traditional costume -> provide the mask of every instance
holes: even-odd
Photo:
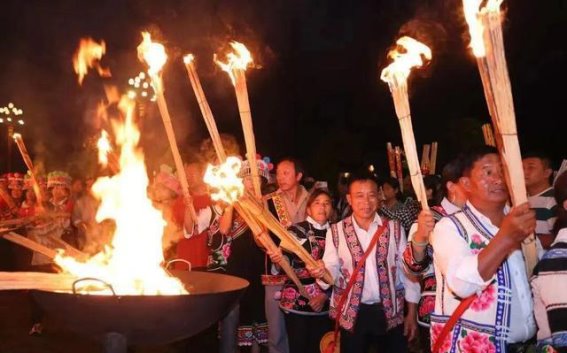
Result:
[[[510,347],[515,344],[521,344],[534,336],[536,328],[533,316],[533,306],[523,256],[520,250],[513,251],[499,267],[494,276],[485,282],[478,272],[478,255],[488,244],[499,230],[490,220],[476,209],[468,201],[463,210],[443,219],[436,224],[431,240],[435,255],[434,260],[437,285],[435,309],[431,316],[431,341],[432,347],[444,325],[463,299],[472,295],[478,296],[464,313],[441,345],[440,353],[477,351],[488,352],[508,352]]]
[[[399,222],[376,215],[367,231],[359,227],[353,215],[331,226],[326,236],[326,248],[323,260],[326,268],[330,271],[334,281],[330,307],[330,316],[334,319],[339,318],[339,323],[342,330],[341,343],[341,350],[362,351],[364,344],[362,338],[356,335],[367,331],[373,335],[384,336],[390,343],[389,349],[397,351],[406,351],[407,347],[401,326],[404,320],[404,302],[418,303],[420,294],[419,284],[407,278],[403,270],[402,255],[406,245],[405,234]],[[384,223],[386,225],[375,246],[366,260],[364,265],[356,276],[355,284],[348,294],[343,293],[354,269],[368,247],[373,236]],[[337,306],[342,295],[348,295],[341,313],[337,312]],[[345,336],[350,338],[353,346],[345,347]]]
[[[280,302],[280,308],[286,313],[285,319],[288,336],[290,352],[299,353],[304,352],[308,353],[317,351],[322,336],[331,329],[331,322],[328,316],[328,299],[320,312],[315,312],[309,304],[310,299],[325,293],[306,269],[305,263],[293,252],[283,252],[289,259],[290,264],[310,298],[303,296],[293,281],[287,280],[283,287]],[[306,221],[294,225],[288,229],[303,247],[316,260],[322,259],[324,253],[326,234],[330,224],[321,225],[308,216]]]

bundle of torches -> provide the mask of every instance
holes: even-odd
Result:
[[[114,151],[107,131],[103,130],[98,144],[100,164],[107,165],[110,156],[120,163],[116,175],[98,179],[92,190],[103,201],[97,213],[97,222],[108,217],[116,221],[117,229],[112,242],[105,251],[84,262],[62,251],[55,255],[55,262],[73,277],[98,277],[110,283],[118,294],[185,294],[184,286],[170,276],[164,268],[160,242],[164,223],[159,211],[153,208],[146,194],[147,176],[142,154],[137,148],[139,133],[133,121],[133,102],[123,98],[119,105],[125,115],[124,124],[113,124],[116,144],[121,146],[119,157]],[[268,250],[274,250],[276,246],[268,235],[268,230],[280,238],[282,247],[295,253],[309,266],[316,266],[316,262],[291,234],[276,220],[263,204],[260,191],[260,180],[256,166],[256,149],[252,119],[246,83],[246,70],[252,63],[252,56],[242,43],[230,42],[233,51],[226,56],[227,62],[221,62],[215,54],[214,60],[229,76],[234,86],[245,139],[246,153],[252,175],[253,193],[246,192],[239,174],[241,163],[240,158],[226,155],[215,121],[198,76],[193,54],[183,57],[187,73],[216,152],[219,164],[215,166],[209,165],[204,180],[212,189],[212,198],[234,206],[250,227],[259,244]],[[527,202],[510,85],[508,76],[501,30],[500,0],[491,0],[481,9],[481,0],[463,0],[466,18],[469,24],[472,51],[476,57],[496,138],[489,136],[488,128],[483,128],[485,138],[496,144],[501,154],[513,205]],[[437,143],[425,146],[421,164],[418,158],[411,117],[408,93],[408,79],[412,68],[423,66],[423,59],[432,60],[431,49],[411,37],[402,37],[396,41],[397,47],[387,55],[393,62],[381,71],[381,79],[389,85],[401,131],[403,148],[386,144],[391,176],[402,180],[401,157],[405,155],[413,188],[423,210],[429,210],[422,174],[434,174],[437,152]],[[192,216],[196,219],[182,162],[176,142],[174,131],[164,95],[162,70],[168,59],[164,46],[152,40],[149,33],[142,33],[143,40],[138,49],[138,56],[148,67],[148,72],[165,128],[185,200]],[[75,57],[83,60],[74,64],[81,83],[89,68],[94,68],[103,76],[109,76],[111,72],[101,67],[99,62],[105,51],[105,44],[86,39]],[[523,246],[527,273],[531,274],[536,261],[535,245],[533,234]],[[20,135],[15,139],[33,178],[33,167]],[[284,259],[280,265],[293,281],[298,279]],[[323,280],[331,284],[332,277],[327,273]],[[39,200],[42,196],[38,188],[36,192]],[[147,242],[145,247],[138,246],[140,242]],[[0,289],[4,282],[0,278]],[[133,245],[135,256],[131,255]]]

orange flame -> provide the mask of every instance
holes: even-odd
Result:
[[[112,148],[110,142],[108,138],[108,134],[105,130],[101,130],[101,135],[97,142],[98,154],[98,159],[100,164],[104,166],[107,166],[108,162],[108,153],[112,151]]]
[[[234,41],[233,40],[230,44],[234,51],[227,54],[227,62],[225,63],[217,60],[217,56],[215,53],[214,61],[220,66],[222,70],[228,73],[232,81],[233,85],[235,85],[236,79],[233,70],[241,70],[245,71],[249,66],[253,64],[253,60],[251,54],[247,48],[241,43]]]
[[[502,0],[488,0],[485,7],[481,9],[480,7],[484,0],[463,0],[464,15],[469,27],[469,31],[471,38],[470,46],[473,50],[473,54],[477,57],[484,57],[486,53],[483,37],[484,28],[480,19],[480,15],[490,12],[495,13],[499,13]]]
[[[216,166],[208,165],[204,178],[204,182],[208,184],[215,192],[211,193],[211,198],[216,201],[222,200],[227,203],[231,204],[238,200],[243,195],[244,187],[242,180],[239,176],[239,174],[241,167],[241,162],[239,158],[231,156],[229,156],[223,164]]]
[[[396,81],[407,80],[413,67],[419,67],[423,65],[422,56],[431,61],[432,55],[430,48],[424,44],[410,37],[404,36],[397,40],[395,44],[405,49],[403,52],[396,49],[392,50],[388,53],[388,57],[394,61],[381,71],[381,79],[385,82],[390,84]]]
[[[104,54],[105,54],[106,48],[105,42],[98,43],[91,38],[84,38],[80,40],[79,46],[73,57],[73,65],[75,73],[78,75],[78,81],[81,86],[89,68],[96,68],[100,76],[105,77],[110,77],[111,75],[110,70],[101,67],[99,62]]]
[[[112,285],[117,295],[175,295],[187,293],[183,285],[178,279],[169,276],[161,266],[163,260],[162,239],[165,223],[161,212],[154,208],[147,194],[148,178],[142,153],[137,146],[140,137],[140,133],[133,120],[134,103],[124,97],[118,105],[125,117],[124,124],[117,123],[113,125],[115,131],[116,143],[120,148],[120,171],[112,177],[103,177],[98,179],[93,186],[92,190],[101,203],[96,215],[97,222],[107,219],[115,220],[116,228],[111,245],[84,263],[79,262],[73,258],[57,255],[55,262],[66,271],[80,277],[92,277],[100,279]],[[98,290],[95,294],[110,294]]]
[[[168,57],[165,51],[165,47],[161,44],[153,41],[152,42],[150,33],[146,32],[142,32],[143,40],[137,48],[139,60],[145,62],[148,66],[148,73],[151,75],[155,75],[159,74],[166,62]]]

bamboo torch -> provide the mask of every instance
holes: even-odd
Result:
[[[496,147],[496,143],[494,137],[494,136],[491,123],[487,123],[482,125],[483,134],[485,142],[486,145]]]
[[[236,96],[243,129],[247,153],[247,159],[251,168],[254,190],[256,196],[261,197],[260,181],[258,171],[255,167],[257,165],[256,158],[256,147],[250,106],[249,103],[245,71],[248,66],[252,64],[252,58],[250,53],[246,47],[241,43],[234,41],[230,43],[235,52],[227,54],[227,62],[225,63],[218,61],[215,55],[215,61],[222,69],[228,73],[235,88]]]
[[[215,120],[201,85],[198,75],[195,68],[193,55],[189,54],[184,57],[184,61],[192,87],[196,96],[197,100],[208,130],[219,161],[223,164],[226,162],[227,158],[217,127]],[[233,203],[235,208],[248,225],[258,242],[268,251],[275,251],[278,247],[268,235],[264,227],[245,209],[237,201]],[[304,297],[309,298],[309,295],[288,262],[283,260],[278,264],[286,274],[296,285]],[[233,161],[228,163],[232,166],[233,171],[239,162]],[[229,171],[224,173],[224,176],[235,175]],[[238,188],[244,188],[237,180],[232,181],[238,184]],[[236,199],[238,193],[231,195]],[[208,167],[209,175],[213,171]]]
[[[403,179],[402,155],[401,147],[397,146],[396,146],[394,151],[396,164],[396,172],[399,185],[401,193],[402,192],[404,192]]]
[[[189,187],[185,171],[176,141],[174,132],[164,95],[162,76],[161,75],[162,69],[167,60],[167,55],[163,45],[156,42],[152,42],[149,32],[142,32],[143,40],[138,47],[138,53],[139,59],[148,65],[148,71],[156,96],[158,108],[161,114],[172,153],[178,176],[182,189],[186,205],[193,219],[197,219],[191,196],[189,192]]]
[[[267,228],[279,237],[287,249],[295,253],[305,263],[315,267],[317,265],[315,260],[311,256],[299,243],[273,216],[253,195],[247,195],[244,191],[242,180],[237,176],[240,169],[240,160],[235,157],[228,157],[225,163],[214,167],[210,165],[205,174],[204,180],[212,189],[211,197],[214,201],[219,200],[230,204],[234,204],[236,209],[249,225],[251,229],[261,243],[269,250],[274,250],[276,246],[266,233],[265,228]],[[293,279],[295,275],[289,264],[283,264],[282,269]],[[328,272],[323,279],[328,283],[332,285],[332,278]]]
[[[192,54],[188,54],[183,58],[190,82],[192,87],[209,133],[218,158],[221,163],[225,162],[226,156],[213,114],[211,110],[201,85],[194,63],[194,57]]]
[[[438,148],[438,144],[437,142],[433,142],[431,146],[430,166],[430,170],[429,171],[430,175],[435,175],[436,168],[437,154]]]
[[[496,144],[499,150],[509,191],[511,196],[512,204],[516,206],[527,202],[527,194],[524,177],[521,153],[518,139],[513,99],[505,55],[501,23],[500,6],[503,0],[488,0],[485,7],[480,8],[482,0],[463,0],[464,10],[471,37],[471,47],[476,58],[488,107],[496,133]],[[537,250],[533,233],[521,244],[526,264],[526,270],[530,277],[537,262]]]
[[[16,132],[13,136],[15,142],[26,165],[30,173],[32,183],[32,187],[37,200],[38,205],[41,211],[43,209],[43,204],[44,198],[42,193],[34,171],[33,163],[28,152],[26,147],[24,143],[22,135]]]
[[[408,94],[407,89],[407,79],[411,71],[411,67],[418,67],[422,65],[422,55],[429,60],[431,59],[431,51],[428,47],[412,38],[408,37],[402,37],[396,41],[398,46],[405,48],[406,52],[401,52],[397,50],[393,50],[389,52],[388,56],[394,60],[389,66],[382,70],[381,79],[388,84],[393,98],[395,109],[400,125],[404,149],[413,187],[417,197],[421,204],[423,210],[428,210],[427,198],[420,167],[416,146],[412,125]]]
[[[390,176],[393,178],[396,178],[396,169],[395,152],[390,142],[388,142],[387,145],[387,155],[389,168],[390,172]]]
[[[430,162],[429,158],[431,145],[426,143],[423,147],[422,154],[421,166],[421,170],[423,174],[429,174],[429,168]]]

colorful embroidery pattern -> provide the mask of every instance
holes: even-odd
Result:
[[[279,222],[285,227],[289,227],[292,223],[289,216],[285,203],[280,192],[276,192],[271,195],[271,200],[273,201],[274,207],[278,217]]]
[[[252,346],[255,341],[260,344],[267,343],[268,339],[268,327],[267,323],[260,323],[247,326],[239,326],[237,336],[238,334],[238,346]]]

